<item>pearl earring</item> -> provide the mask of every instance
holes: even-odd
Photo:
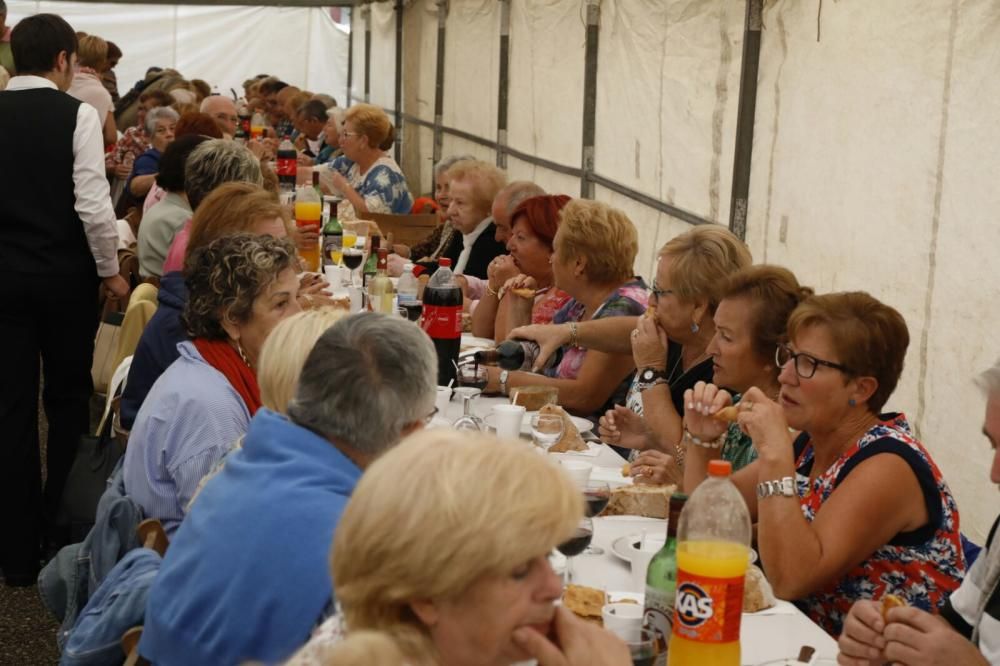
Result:
[[[700,329],[700,327],[697,322],[692,322],[690,329],[692,333],[698,333]]]

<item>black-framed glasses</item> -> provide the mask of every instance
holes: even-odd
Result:
[[[650,290],[651,296],[659,299],[666,295],[672,294],[674,290],[668,289],[660,289],[655,281],[651,285]]]
[[[800,352],[799,353],[793,352],[789,346],[785,344],[779,344],[776,349],[775,360],[779,368],[783,368],[789,361],[794,361],[794,368],[798,376],[805,379],[813,378],[818,366],[826,366],[848,374],[852,372],[844,365],[820,359],[808,354]]]

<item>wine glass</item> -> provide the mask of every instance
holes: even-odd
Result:
[[[460,386],[454,389],[454,393],[462,398],[464,402],[463,409],[463,415],[452,424],[455,430],[464,430],[480,432],[485,430],[483,420],[477,416],[472,411],[472,401],[481,394],[481,389],[469,386]]]
[[[593,524],[590,517],[584,515],[581,519],[573,535],[567,540],[557,546],[557,548],[566,558],[566,566],[564,572],[564,586],[568,585],[573,579],[572,567],[573,557],[582,553],[590,544],[593,534]]]
[[[481,365],[477,362],[465,362],[457,365],[456,380],[459,386],[471,387],[477,389],[481,392],[485,389],[488,383],[488,372],[486,367]]]
[[[342,257],[344,265],[351,271],[351,287],[357,287],[357,277],[364,260],[364,251],[358,247],[349,246],[345,244],[342,251]]]
[[[610,499],[610,485],[606,482],[594,480],[590,480],[586,484],[583,490],[585,500],[587,504],[590,516],[595,518],[606,507]],[[597,546],[589,545],[583,554],[590,555],[601,555],[605,552],[603,548]]]
[[[531,419],[531,430],[534,443],[547,452],[562,436],[564,431],[564,427],[562,417],[556,414],[544,414],[540,413],[535,415]]]
[[[648,629],[641,629],[638,639],[627,641],[633,666],[652,666],[655,662],[660,650],[654,633]]]

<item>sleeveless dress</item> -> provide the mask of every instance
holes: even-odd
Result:
[[[898,595],[911,605],[933,613],[942,607],[951,592],[959,586],[966,570],[959,532],[959,515],[956,503],[938,468],[922,445],[913,436],[903,414],[881,415],[881,422],[874,426],[826,470],[818,474],[810,486],[809,476],[814,462],[814,452],[807,433],[803,433],[795,442],[797,491],[803,515],[811,523],[822,505],[856,466],[873,455],[888,453],[900,456],[908,463],[919,481],[929,515],[928,524],[913,531],[899,534],[838,580],[796,602],[796,606],[835,638],[841,633],[845,616],[854,602],[863,599],[880,599],[886,592]]]

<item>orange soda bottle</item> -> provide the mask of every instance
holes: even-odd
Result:
[[[730,479],[731,465],[728,461],[714,460],[709,463],[708,477],[691,495],[681,514],[678,532],[676,593],[673,626],[668,651],[668,666],[740,666],[740,629],[744,583],[750,555],[751,525],[748,509],[742,496]]]

